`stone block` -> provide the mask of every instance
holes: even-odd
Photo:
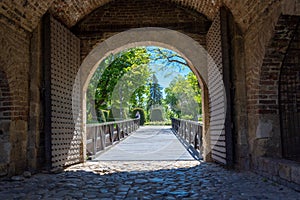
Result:
[[[3,176],[9,175],[8,174],[8,164],[0,164],[0,177]]]
[[[300,185],[300,165],[293,165],[291,168],[291,180],[295,183]]]
[[[10,143],[6,142],[7,143],[0,143],[0,164],[7,163],[8,163],[10,159],[10,155],[11,147]]]
[[[269,173],[273,176],[278,176],[279,166],[278,162],[275,160],[271,159],[269,160],[268,171],[267,169],[268,173]]]
[[[291,181],[291,166],[284,162],[280,162],[282,163],[279,163],[279,167],[278,171],[279,177],[288,181]]]
[[[271,135],[272,130],[273,126],[271,121],[270,120],[265,122],[261,121],[259,122],[256,132],[256,138],[260,139],[263,138],[269,138]]]

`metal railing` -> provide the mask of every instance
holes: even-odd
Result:
[[[180,137],[184,142],[191,146],[196,150],[199,150],[200,152],[202,145],[202,123],[193,121],[180,119],[172,118],[172,128],[176,135]]]
[[[140,124],[139,119],[132,119],[130,120],[116,121],[104,123],[91,124],[87,124],[86,127],[86,137],[87,145],[86,145],[88,156],[91,158],[101,151],[103,151],[106,147],[110,146],[124,138],[134,131],[138,129]]]

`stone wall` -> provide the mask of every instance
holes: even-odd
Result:
[[[27,133],[28,111],[28,104],[29,100],[28,87],[28,74],[30,58],[29,55],[29,35],[24,31],[17,29],[13,29],[5,24],[1,23],[0,30],[0,42],[1,46],[0,55],[1,65],[0,71],[5,74],[10,92],[10,102],[5,103],[5,105],[9,105],[11,109],[6,117],[10,117],[11,120],[9,128],[10,153],[7,173],[10,174],[21,173],[26,167],[26,158],[28,131]]]
[[[283,159],[279,159],[266,157],[261,157],[257,159],[257,164],[253,169],[255,172],[272,180],[275,181],[292,188],[298,191],[300,191],[300,164],[295,162]]]

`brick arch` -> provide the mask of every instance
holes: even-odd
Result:
[[[54,1],[50,9],[51,13],[65,23],[68,27],[72,27],[79,21],[96,9],[109,3],[113,2],[118,3],[118,1],[114,0],[107,0],[85,1],[81,2],[80,9],[78,5],[78,1],[73,0],[67,1],[58,0],[54,0]],[[213,20],[219,9],[222,4],[222,0],[202,0],[198,1],[188,0],[161,0],[160,2],[164,3],[168,2],[188,8],[203,14],[211,20]],[[139,0],[133,0],[133,4],[141,1]]]
[[[11,117],[4,116],[7,118],[6,122],[5,129],[10,131],[5,143],[5,148],[10,148],[9,161],[6,169],[9,176],[10,175],[22,172],[26,166],[26,148],[28,135],[27,131],[28,113],[28,103],[29,99],[28,90],[29,92],[28,84],[29,58],[29,43],[30,41],[28,35],[23,31],[17,32],[12,29],[10,25],[3,24],[0,27],[0,43],[1,47],[0,52],[0,71],[5,74],[6,84],[5,88],[9,88],[9,100],[4,104],[10,107],[10,111],[5,113]],[[1,120],[2,123],[5,120]]]
[[[260,47],[265,49],[265,53],[262,61],[261,67],[256,66],[249,75],[249,73],[247,74],[248,78],[248,111],[251,122],[249,126],[250,138],[252,138],[251,147],[251,151],[256,158],[262,156],[282,157],[279,109],[279,96],[278,85],[280,76],[280,72],[284,59],[288,52],[288,48],[295,32],[295,29],[299,19],[297,16],[281,15],[280,16],[275,25],[271,40],[266,47]],[[256,61],[260,59],[259,56]]]
[[[82,59],[94,48],[99,44],[115,34],[134,28],[155,27],[160,27],[178,31],[189,36],[204,46],[206,45],[206,34],[212,22],[203,15],[170,2],[155,0],[142,0],[144,1],[136,0],[134,1],[122,0],[112,1],[98,8],[79,22],[72,28],[72,32],[76,34],[81,40],[81,57]]]
[[[295,16],[281,15],[275,28],[274,35],[266,49],[266,53],[262,65],[260,75],[259,87],[258,102],[257,101],[258,109],[258,114],[279,114],[278,105],[278,85],[280,73],[284,58],[288,52],[288,48],[291,41],[294,35],[298,21],[299,21],[299,17]]]
[[[172,50],[180,54],[184,58],[186,59],[192,71],[199,75],[199,77],[205,86],[207,82],[207,55],[206,50],[198,43],[191,38],[179,32],[163,28],[138,28],[122,32],[111,37],[101,43],[98,43],[94,49],[87,56],[82,63],[79,71],[83,89],[84,93],[90,80],[94,72],[97,68],[100,62],[110,54],[114,54],[122,50],[138,46],[158,46]],[[182,41],[180,43],[177,41]]]
[[[85,117],[86,111],[85,112],[86,99],[85,95],[87,90],[88,85],[92,76],[99,65],[108,55],[116,53],[126,49],[141,46],[157,46],[169,49],[175,51],[185,59],[193,72],[197,77],[204,92],[204,96],[208,96],[207,89],[207,81],[208,77],[207,66],[207,56],[209,56],[204,48],[191,38],[179,32],[162,28],[141,28],[137,29],[134,29],[120,33],[111,37],[98,45],[89,53],[82,63],[77,75],[76,81],[80,81],[81,88],[80,89],[83,95],[82,104],[82,110],[75,114],[74,116],[83,116],[82,121],[86,121]],[[201,103],[208,108],[208,102],[206,99]],[[75,94],[79,88],[73,87],[73,94]],[[204,126],[205,130],[208,125],[208,121],[204,121]]]
[[[30,32],[35,29],[43,15],[49,10],[60,21],[69,27],[74,26],[79,21],[96,9],[108,3],[116,0],[95,0],[91,1],[79,0],[45,0],[41,2],[34,0],[28,0],[26,1],[4,1],[2,6],[3,16],[5,16],[3,20],[8,21],[10,24],[14,24]],[[256,0],[241,0],[239,1],[227,0],[163,0],[162,1],[176,4],[203,14],[211,20],[213,20],[217,14],[221,6],[224,5],[230,9],[242,31],[246,32],[249,27],[262,16],[266,16],[270,11],[269,7],[275,5],[281,6],[284,14],[299,13],[299,2],[296,0],[268,0],[264,1]]]
[[[247,94],[248,98],[247,107],[249,113],[253,118],[257,119],[257,115],[261,112],[274,112],[272,111],[259,111],[264,107],[259,105],[259,101],[261,76],[264,78],[263,65],[268,65],[266,61],[268,56],[271,56],[272,50],[271,44],[274,38],[274,36],[276,29],[280,28],[279,22],[283,20],[281,16],[287,16],[285,15],[296,16],[300,15],[299,4],[296,0],[294,1],[278,1],[272,3],[268,6],[259,5],[265,8],[260,10],[255,9],[251,9],[252,11],[255,10],[258,12],[256,17],[255,17],[257,21],[253,21],[253,23],[247,27],[246,31],[244,35],[245,45],[245,61],[247,85]],[[228,5],[231,9],[233,13],[239,10],[234,9],[233,2],[228,1]],[[253,127],[248,130],[253,133],[254,134],[256,128]],[[244,18],[234,18],[238,21],[240,21]],[[272,49],[280,48],[280,46],[276,47]],[[263,14],[259,15],[260,11]],[[253,15],[249,14],[248,17]]]

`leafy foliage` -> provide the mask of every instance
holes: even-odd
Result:
[[[121,52],[115,55],[111,55],[107,57],[104,61],[102,61],[93,76],[88,87],[87,96],[87,111],[88,121],[94,120],[99,112],[97,111],[104,109],[110,109],[112,105],[113,92],[119,88],[116,88],[117,84],[124,75],[132,71],[131,75],[135,75],[131,79],[127,77],[122,84],[127,85],[132,85],[136,83],[145,84],[151,73],[147,67],[140,67],[148,64],[150,60],[149,55],[146,49],[147,48],[139,47],[137,48],[132,48]],[[131,91],[126,90],[122,91],[124,94],[128,94],[129,91],[133,97],[132,96],[131,100],[134,100],[133,104],[140,105],[143,100],[142,95],[144,93],[145,87],[139,87],[136,91]],[[118,99],[119,101],[119,108],[122,103],[122,96]],[[120,116],[123,118],[127,118],[125,114]],[[112,111],[109,117],[113,117]],[[142,78],[145,81],[141,81]],[[130,99],[128,101],[130,105]]]
[[[167,72],[167,77],[174,76],[173,72],[177,73],[188,69],[188,65],[184,58],[175,52],[167,49],[156,47],[138,47],[125,50],[114,55],[110,55],[102,61],[93,76],[88,87],[87,94],[87,116],[88,122],[101,122],[125,119],[129,116],[134,118],[137,111],[139,111],[141,116],[141,125],[147,120],[163,121],[165,117],[178,117],[195,120],[201,112],[201,93],[196,76],[191,72],[184,76],[177,76],[164,91],[166,95],[165,100],[163,96],[163,89],[158,82],[157,78],[148,66],[154,63],[158,70]]]
[[[180,75],[178,76],[171,82],[169,87],[165,88],[166,98],[165,100],[167,104],[168,104],[170,108],[179,118],[188,119],[198,120],[198,116],[201,112],[201,91],[198,85],[198,83],[197,79],[194,74],[191,72],[185,77],[184,77]]]

